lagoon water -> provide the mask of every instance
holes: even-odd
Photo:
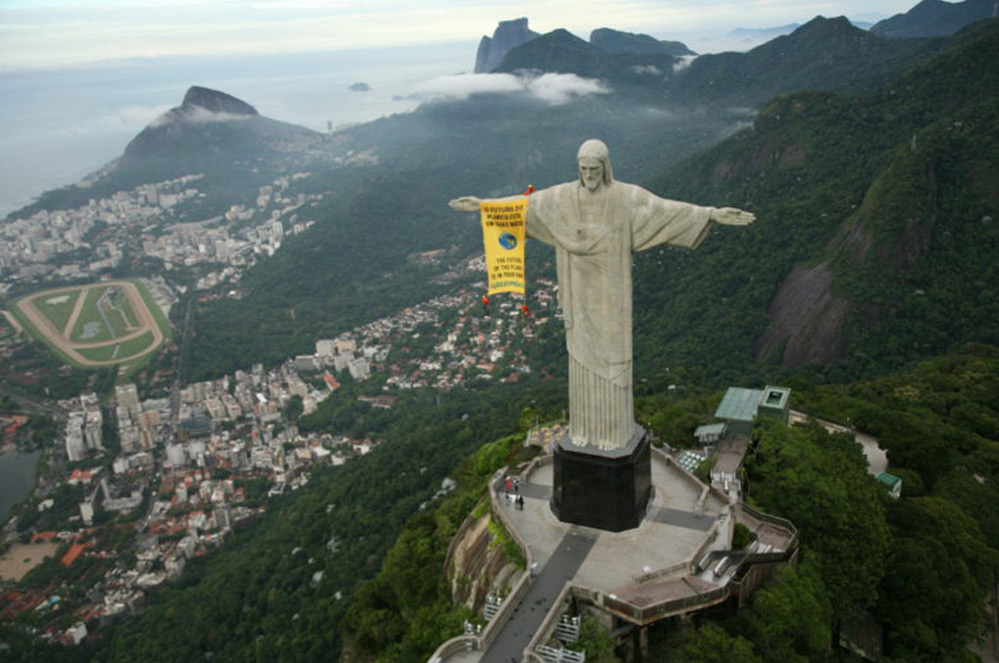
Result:
[[[0,184],[0,218],[29,203],[44,191],[74,183],[120,155],[129,141],[160,114],[180,104],[188,87],[198,85],[227,92],[255,106],[262,115],[317,130],[376,119],[385,115],[412,110],[419,102],[409,95],[416,84],[432,78],[473,70],[477,41],[338,52],[240,56],[177,56],[101,63],[60,70],[0,71]],[[353,92],[348,88],[361,81],[371,88],[366,92]]]
[[[34,485],[40,451],[26,453],[9,453],[0,455],[0,522],[6,522],[12,506],[29,495]]]

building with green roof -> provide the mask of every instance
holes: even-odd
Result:
[[[901,478],[887,472],[881,472],[874,477],[889,493],[892,497],[897,499],[901,496],[902,480]]]
[[[748,435],[757,416],[776,418],[788,424],[790,389],[776,386],[767,386],[763,390],[734,387],[729,388],[715,412],[715,417],[728,423],[730,432]]]

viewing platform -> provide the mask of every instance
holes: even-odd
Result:
[[[433,654],[432,662],[495,662],[555,660],[567,638],[564,615],[572,602],[586,605],[612,619],[616,627],[630,625],[643,627],[665,618],[690,613],[732,600],[741,605],[750,592],[770,575],[776,567],[793,562],[797,552],[797,534],[791,522],[755,512],[718,489],[705,485],[661,450],[652,451],[653,495],[641,524],[632,530],[610,532],[559,522],[548,507],[553,485],[552,455],[538,457],[517,475],[517,486],[509,498],[503,472],[496,474],[489,489],[494,513],[526,553],[527,566],[500,605],[490,609],[491,618],[482,631],[448,640]],[[744,550],[731,550],[735,523],[746,525],[754,539]],[[523,496],[523,509],[516,505],[515,495]]]

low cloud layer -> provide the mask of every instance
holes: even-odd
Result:
[[[554,105],[563,104],[575,98],[595,94],[607,94],[612,91],[598,80],[582,78],[574,74],[563,74],[547,73],[539,75],[516,75],[504,73],[500,74],[465,74],[435,78],[419,84],[413,88],[409,97],[424,100],[441,98],[464,99],[472,95],[489,93],[498,94],[523,93]]]
[[[695,55],[689,55],[685,56],[681,56],[674,62],[673,69],[674,73],[680,72],[690,66],[690,64],[699,56]]]
[[[101,119],[105,127],[113,129],[127,129],[140,128],[154,121],[169,110],[170,106],[163,105],[154,107],[126,106],[118,108],[113,112],[102,116]]]
[[[194,124],[200,124],[235,121],[243,121],[252,116],[220,112],[216,112],[196,106],[188,108],[175,108],[154,119],[148,126],[155,127],[177,121]]]

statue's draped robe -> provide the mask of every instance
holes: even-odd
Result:
[[[579,194],[590,195],[577,181],[534,192],[528,204],[527,235],[555,247],[559,288],[558,299],[563,311],[569,360],[569,411],[571,442],[610,451],[623,448],[637,431],[633,411],[632,370],[632,253],[665,244],[695,249],[708,233],[711,208],[659,198],[639,186],[615,182],[607,186],[600,213],[588,224],[580,211]]]

